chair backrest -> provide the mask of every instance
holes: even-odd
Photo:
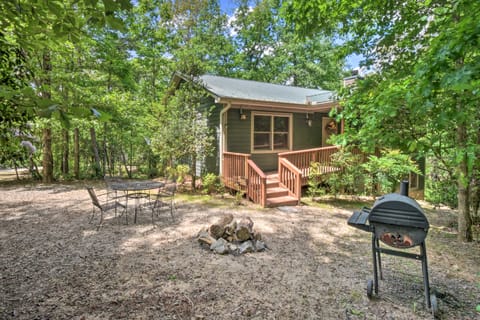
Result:
[[[101,209],[101,205],[93,187],[89,186],[87,187],[86,187],[92,201],[92,204],[96,206]]]
[[[174,196],[177,188],[176,183],[169,183],[165,185],[162,190],[166,193],[172,196]]]

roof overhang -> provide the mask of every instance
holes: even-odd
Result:
[[[225,98],[217,97],[213,95],[216,103],[223,104],[231,104],[232,108],[254,109],[255,110],[269,111],[276,110],[274,111],[297,112],[303,112],[307,113],[318,112],[328,112],[334,107],[338,106],[338,103],[334,101],[317,104],[292,104],[276,102],[264,101],[241,99]]]

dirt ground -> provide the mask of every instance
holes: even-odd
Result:
[[[141,213],[137,224],[125,224],[108,215],[103,228],[97,231],[94,224],[88,223],[92,207],[83,183],[45,185],[28,183],[0,185],[0,319],[432,319],[425,305],[420,261],[382,254],[384,278],[379,284],[379,295],[370,300],[366,296],[366,280],[373,278],[370,234],[348,226],[346,222],[354,210],[372,202],[323,201],[316,205],[271,209],[263,209],[251,204],[234,205],[232,199],[202,201],[179,196],[174,221],[165,212],[153,227],[148,213]],[[427,240],[430,283],[438,298],[439,319],[480,319],[480,315],[475,310],[480,301],[480,242],[458,244],[453,228],[456,213],[448,210],[426,209],[431,226]],[[236,218],[250,216],[269,247],[268,251],[235,256],[214,254],[200,247],[195,238],[200,229],[214,222],[223,214],[232,212]]]

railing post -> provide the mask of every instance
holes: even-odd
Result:
[[[248,164],[248,160],[250,160],[250,156],[249,154],[245,156],[244,161],[244,171],[245,177],[247,180]]]
[[[301,182],[302,178],[301,174],[299,174],[296,179],[296,183],[297,199],[297,205],[299,205],[301,200],[301,192],[302,194],[301,187]]]
[[[261,199],[260,199],[262,207],[266,207],[267,203],[266,202],[266,177],[261,177]]]

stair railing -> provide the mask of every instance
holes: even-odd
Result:
[[[247,197],[251,199],[254,203],[259,204],[264,207],[266,207],[267,194],[266,190],[267,184],[267,178],[264,172],[250,159],[248,159],[247,164],[248,168],[247,169]]]
[[[280,185],[288,189],[290,196],[295,197],[300,205],[301,196],[302,178],[302,173],[299,168],[298,168],[288,160],[285,158],[279,158],[279,165],[278,169],[279,177],[279,181]]]

